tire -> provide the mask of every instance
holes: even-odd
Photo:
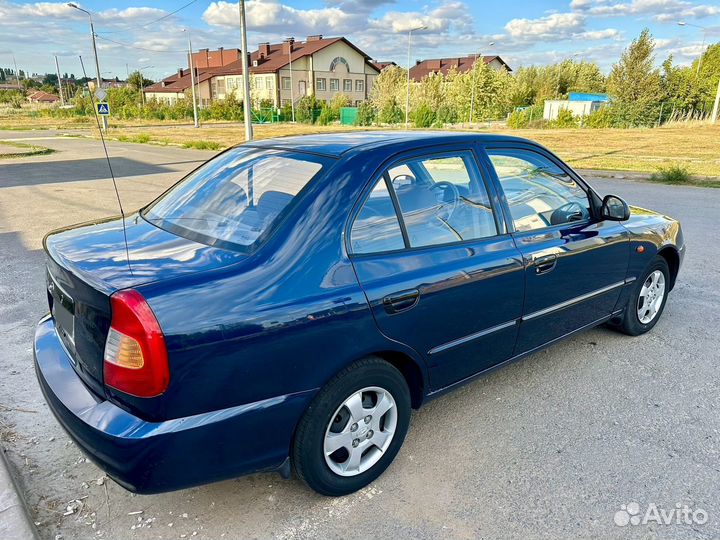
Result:
[[[660,318],[664,309],[668,296],[670,281],[670,274],[668,264],[663,257],[657,256],[648,267],[641,278],[636,283],[624,311],[623,318],[619,328],[623,333],[633,336],[644,334],[653,328]],[[656,285],[652,288],[655,292],[651,294],[649,302],[647,299],[648,285]]]
[[[382,474],[394,459],[402,445],[409,426],[411,411],[410,393],[403,375],[392,365],[377,357],[368,357],[345,368],[326,384],[315,397],[298,424],[292,447],[292,462],[297,475],[310,488],[323,495],[340,496],[352,493],[368,485]]]

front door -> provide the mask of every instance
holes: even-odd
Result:
[[[501,187],[517,247],[522,253],[526,268],[525,304],[515,354],[527,352],[578,329],[594,323],[612,313],[625,282],[629,259],[628,232],[619,222],[596,220],[586,187],[550,155],[537,148],[518,147],[486,149]]]
[[[497,199],[480,174],[473,152],[469,148],[401,158],[379,176],[356,216],[350,232],[350,246],[354,266],[379,328],[386,336],[413,348],[428,361],[432,389],[441,388],[503,361],[512,355],[522,309],[524,282],[522,259],[502,221],[497,219],[491,200]]]

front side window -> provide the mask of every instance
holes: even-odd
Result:
[[[576,221],[584,221],[590,217],[590,208],[588,196],[584,189],[561,168],[548,158],[536,152],[523,149],[488,150],[488,155],[494,167],[508,202],[515,229],[519,231],[533,230]]]
[[[352,84],[352,80],[350,79],[344,79],[343,82],[343,91],[346,92],[352,92],[353,87]]]
[[[397,197],[411,247],[429,246],[489,237],[498,233],[487,191],[476,167],[472,155],[466,152],[451,154],[413,159],[402,162],[390,168],[387,173]]]
[[[352,227],[350,236],[352,252],[358,254],[376,253],[397,250],[405,247],[400,226],[394,206],[384,178],[380,178],[358,214]]]
[[[312,156],[275,150],[264,150],[245,147],[236,147],[211,160],[174,186],[142,212],[143,217],[153,224],[179,235],[207,244],[243,249],[252,246],[260,235],[272,229],[279,221],[283,211],[303,189],[322,170],[322,161]]]
[[[331,78],[330,81],[330,90],[333,91],[338,91],[339,89],[339,79],[335,79]]]

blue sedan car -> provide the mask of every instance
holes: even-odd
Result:
[[[121,485],[138,493],[162,492],[259,471],[277,470],[287,477],[293,471],[310,487],[325,495],[349,494],[376,479],[396,457],[408,430],[411,410],[483,373],[519,359],[585,329],[607,322],[630,336],[647,332],[658,322],[683,260],[685,242],[677,220],[627,204],[617,196],[600,197],[579,175],[543,147],[526,140],[502,136],[430,132],[367,132],[272,139],[233,147],[204,164],[137,213],[51,232],[45,239],[49,314],[37,325],[34,348],[39,383],[54,414],[83,451]]]

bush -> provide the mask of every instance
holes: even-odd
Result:
[[[318,106],[314,95],[306,95],[299,100],[295,109],[296,121],[310,124],[314,123],[315,117],[314,112]]]
[[[559,109],[557,118],[552,122],[552,127],[559,128],[571,128],[578,127],[579,123],[579,119],[568,109]]]
[[[527,128],[541,120],[542,122],[544,105],[540,104],[538,105],[534,105],[513,111],[510,115],[507,122],[509,128],[518,129]]]
[[[590,128],[599,129],[612,127],[614,119],[613,112],[611,106],[605,106],[595,111],[586,117],[584,121],[584,126]]]
[[[394,124],[399,123],[404,121],[404,112],[394,101],[391,104],[381,109],[379,113],[378,118],[379,123],[386,124]]]
[[[440,125],[440,127],[445,124],[453,124],[458,122],[458,115],[456,109],[448,105],[443,104],[445,105],[441,105],[437,111],[436,118],[436,123]]]
[[[318,125],[327,125],[336,120],[333,110],[324,103],[323,103],[317,122]]]
[[[652,174],[650,178],[651,181],[671,184],[686,184],[690,182],[690,174],[688,170],[684,165],[675,163],[667,167],[662,167],[658,168],[657,172]]]
[[[364,101],[359,105],[356,119],[354,124],[357,126],[370,126],[374,123],[376,116],[376,112],[374,108],[370,102]]]
[[[432,126],[435,121],[435,112],[428,106],[423,104],[417,108],[414,114],[414,122],[416,127],[421,128],[427,128]]]
[[[221,144],[213,141],[198,140],[196,141],[188,141],[183,144],[183,148],[189,148],[201,150],[218,150],[222,148]]]

